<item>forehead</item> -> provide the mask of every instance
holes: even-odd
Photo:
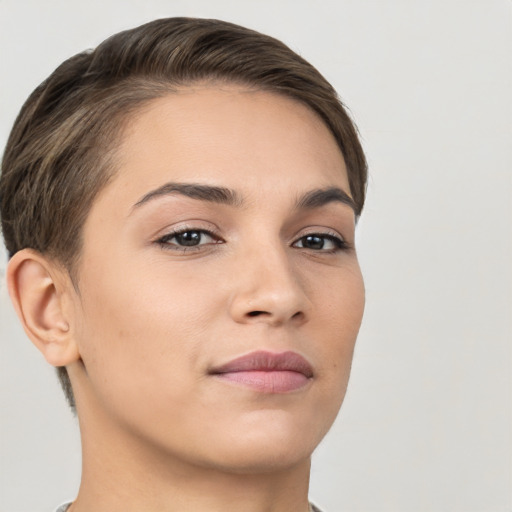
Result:
[[[129,119],[125,128],[116,160],[117,174],[103,192],[120,206],[125,203],[133,205],[144,192],[172,180],[226,186],[236,189],[245,197],[267,190],[270,194],[275,188],[275,182],[299,193],[306,189],[336,185],[349,192],[347,173],[341,152],[329,129],[316,113],[300,102],[277,94],[230,85],[189,87],[152,101]]]

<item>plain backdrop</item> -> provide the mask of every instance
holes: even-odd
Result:
[[[355,356],[349,392],[337,422],[314,456],[310,498],[327,512],[504,512],[512,510],[512,325],[512,69],[512,3],[507,0],[339,0],[335,1],[125,0],[0,0],[0,142],[3,148],[15,116],[29,93],[65,58],[95,45],[114,32],[160,17],[181,15],[219,18],[245,25],[280,38],[312,63],[333,83],[359,126],[371,169],[368,203],[358,228],[358,246],[367,289],[367,309]],[[23,334],[8,300],[3,277],[7,258],[1,253],[0,328],[0,426],[0,512],[46,512],[76,495],[80,469],[79,437],[76,422],[68,410],[53,372]]]

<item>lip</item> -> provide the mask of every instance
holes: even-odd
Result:
[[[241,385],[263,393],[285,393],[297,390],[309,383],[313,376],[313,368],[304,357],[292,351],[277,353],[265,351],[255,351],[232,360],[220,366],[212,368],[209,372],[210,375],[233,384]]]

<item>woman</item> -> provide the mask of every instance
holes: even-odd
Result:
[[[335,419],[346,390],[354,345],[364,308],[364,289],[354,246],[355,223],[364,205],[367,165],[355,129],[331,86],[317,71],[278,40],[222,21],[173,18],[159,20],[111,37],[93,51],[77,55],[62,64],[29,98],[16,122],[5,150],[0,185],[2,228],[10,259],[7,276],[10,295],[27,335],[58,372],[68,400],[79,418],[83,450],[82,482],[76,500],[59,511],[232,511],[304,512],[316,509],[308,503],[310,456]]]

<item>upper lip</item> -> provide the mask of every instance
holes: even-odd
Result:
[[[209,373],[212,374],[218,374],[251,371],[292,371],[300,373],[309,378],[313,376],[313,369],[309,362],[302,356],[295,352],[291,351],[276,353],[265,351],[255,351],[250,353],[236,358],[224,364],[212,368]]]

